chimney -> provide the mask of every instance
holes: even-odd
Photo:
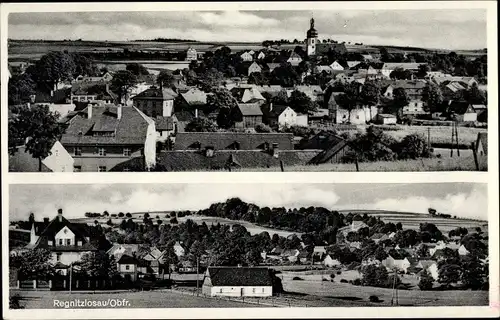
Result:
[[[208,158],[212,158],[214,155],[214,147],[212,146],[209,146],[205,147],[205,156]]]
[[[122,106],[121,104],[117,106],[117,119],[121,119],[122,117]]]
[[[198,118],[198,108],[195,108],[195,118]]]
[[[44,217],[43,220],[44,225],[48,225],[50,220],[49,219],[48,217]]]
[[[278,158],[278,154],[279,150],[278,143],[272,143],[271,154],[273,157]]]
[[[92,105],[90,102],[87,107],[87,116],[88,114],[87,118],[90,119],[92,118]]]
[[[58,209],[58,218],[59,222],[63,222],[62,221],[63,210],[62,209]]]

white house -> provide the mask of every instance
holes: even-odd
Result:
[[[424,105],[423,101],[419,100],[410,100],[408,104],[401,109],[402,111],[402,115],[420,115],[428,113],[424,110]]]
[[[395,259],[391,256],[390,255],[380,263],[388,269],[395,269],[405,272],[403,273],[407,273],[408,268],[411,266],[411,262],[407,258],[401,259]]]
[[[56,217],[45,226],[41,226],[33,222],[30,234],[30,242],[27,247],[35,249],[42,248],[51,252],[51,260],[56,266],[56,270],[60,270],[64,275],[67,269],[72,263],[80,261],[83,255],[98,250],[90,242],[90,235],[86,223],[72,223],[63,217],[63,212],[60,208]]]
[[[266,56],[264,52],[260,51],[262,52],[259,52],[258,56],[257,54],[257,59],[261,60],[265,58],[265,56]]]
[[[416,266],[416,267],[426,271],[435,279],[433,280],[437,280],[439,276],[438,267],[436,261],[430,260],[420,260]]]
[[[181,257],[185,255],[185,250],[181,244],[177,241],[174,245],[174,249],[175,253],[178,257]]]
[[[299,114],[291,108],[287,106],[283,106],[279,105],[274,107],[273,104],[270,104],[270,109],[269,111],[270,119],[269,119],[272,125],[276,125],[280,128],[295,126],[307,126],[308,120],[308,114]]]
[[[51,154],[41,161],[42,163],[54,172],[73,172],[74,159],[63,146],[59,141],[56,141],[52,147],[50,151]]]
[[[461,245],[458,250],[459,255],[460,255],[464,256],[469,254],[469,252],[465,247],[464,245]]]
[[[374,106],[370,107],[361,107],[353,110],[349,113],[348,109],[343,109],[337,106],[337,107],[332,108],[331,112],[334,122],[338,124],[344,123],[359,124],[363,124],[374,119],[378,113],[378,108]]]
[[[202,288],[202,294],[210,296],[248,297],[269,297],[273,295],[273,281],[269,268],[253,267],[209,267],[205,273]]]
[[[241,57],[243,61],[247,61],[248,62],[253,61],[253,55],[248,52],[245,52],[239,56]]]
[[[340,70],[338,71],[344,70],[344,68],[338,61],[334,61],[330,66],[333,70]]]
[[[327,267],[334,267],[339,266],[342,264],[336,259],[334,259],[330,256],[332,255],[327,255],[323,261],[323,264]]]
[[[253,73],[260,73],[262,70],[261,66],[258,63],[254,62],[249,66],[248,71],[248,76],[249,76]]]
[[[386,125],[389,124],[396,124],[397,120],[396,116],[395,116],[391,114],[377,114],[375,118],[375,120],[377,123]]]
[[[293,66],[297,66],[302,62],[302,58],[296,52],[292,52],[290,56],[287,61],[288,62]]]

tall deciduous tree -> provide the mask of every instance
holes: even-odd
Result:
[[[126,65],[126,70],[131,72],[135,75],[138,76],[145,75],[149,75],[149,73],[148,69],[141,64],[137,63],[131,63]]]
[[[19,110],[18,114],[9,121],[9,149],[12,154],[18,151],[16,148],[19,142],[25,141],[26,151],[30,153],[33,157],[39,159],[39,172],[42,168],[42,160],[51,154],[51,148],[63,132],[62,128],[58,123],[58,114],[50,111],[48,106],[38,106],[30,108],[26,106],[22,106]]]
[[[157,77],[157,81],[158,85],[165,87],[168,87],[172,85],[175,79],[173,74],[172,71],[168,70],[162,70]]]
[[[128,92],[128,90],[136,84],[137,84],[138,80],[136,75],[130,71],[126,70],[120,70],[115,73],[111,82],[111,89],[118,94],[119,100],[121,102]]]
[[[52,275],[53,271],[53,266],[51,262],[51,254],[49,250],[43,249],[32,249],[9,257],[9,266],[17,268],[20,276],[23,278],[31,279],[36,278],[44,278]]]
[[[296,111],[296,112],[306,114],[311,111],[315,111],[317,108],[317,103],[316,103],[309,98],[306,94],[300,91],[296,90],[294,90],[291,94],[290,98],[289,99],[288,98],[290,107]]]
[[[12,105],[25,103],[30,101],[31,96],[35,94],[36,90],[36,84],[29,73],[24,73],[19,75],[15,75],[9,79],[8,86],[8,104]]]
[[[213,132],[217,131],[216,125],[213,121],[206,118],[195,118],[190,122],[186,125],[185,130],[187,132]]]
[[[365,83],[360,94],[360,101],[365,105],[373,106],[378,104],[380,97],[381,92],[380,88],[377,84],[372,81]]]
[[[99,251],[95,252],[87,253],[82,256],[80,264],[81,270],[91,276],[101,279],[109,279],[117,274],[117,269],[116,262],[113,256],[108,254],[104,251]]]
[[[428,82],[423,91],[423,93],[424,109],[427,111],[432,112],[445,111],[443,110],[439,110],[442,105],[443,100],[443,96],[440,87],[436,84],[432,82]]]

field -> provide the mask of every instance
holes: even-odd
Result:
[[[122,308],[220,308],[238,308],[257,307],[257,305],[244,303],[237,301],[232,301],[215,299],[182,294],[171,290],[134,292],[102,292],[92,293],[74,292],[70,294],[67,292],[45,291],[23,291],[11,289],[10,294],[13,295],[17,293],[22,297],[19,303],[27,309],[54,309],[54,300],[70,301],[74,299],[102,301],[109,299],[126,299],[130,302],[130,306]]]
[[[400,140],[405,136],[412,133],[417,133],[422,135],[427,138],[428,130],[430,130],[430,136],[431,144],[446,144],[451,143],[452,126],[441,126],[398,126],[402,128],[401,130],[385,131],[388,135]],[[458,132],[459,144],[464,145],[470,146],[472,142],[476,142],[478,133],[481,132],[487,132],[487,129],[468,127],[458,127]]]
[[[453,158],[449,157],[449,150],[446,152],[441,152],[443,155],[448,153],[448,157],[436,158],[438,157],[415,160],[382,161],[370,162],[359,162],[359,171],[363,172],[397,172],[420,171],[476,171],[473,155],[465,153],[461,149],[461,156],[457,157],[455,149]],[[356,166],[352,163],[340,163],[313,165],[309,165],[287,166],[285,162],[284,167],[284,171],[289,172],[301,172],[305,171],[312,172],[324,172],[328,171],[347,172],[351,172],[356,171]],[[232,169],[232,171],[251,172],[270,172],[281,171],[280,166],[265,168],[252,168]],[[480,171],[487,171],[487,157],[479,158]]]

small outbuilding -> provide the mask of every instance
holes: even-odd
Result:
[[[202,289],[202,294],[210,296],[221,296],[244,297],[268,297],[273,295],[273,285],[272,276],[269,268],[257,267],[209,267],[205,274]]]

